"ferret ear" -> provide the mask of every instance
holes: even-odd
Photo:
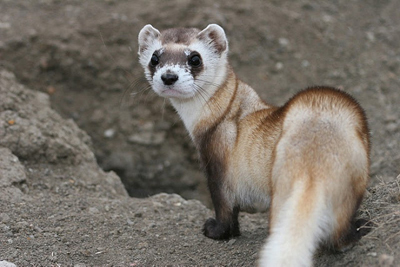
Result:
[[[200,40],[205,42],[215,49],[219,54],[222,54],[223,52],[228,50],[228,42],[224,31],[222,27],[216,24],[209,24],[205,29],[198,33],[197,38]]]
[[[161,34],[160,33],[158,30],[151,25],[149,24],[147,24],[147,25],[143,27],[141,31],[139,32],[138,39],[139,48],[138,53],[139,55],[145,51],[153,42],[154,40],[159,38]]]

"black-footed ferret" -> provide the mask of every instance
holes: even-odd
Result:
[[[200,155],[207,177],[216,216],[205,221],[203,232],[206,236],[215,239],[225,239],[240,235],[238,217],[240,209],[251,207],[254,202],[261,202],[269,206],[269,235],[260,255],[258,264],[262,266],[311,266],[314,252],[320,244],[329,244],[339,249],[359,238],[354,222],[354,217],[362,199],[369,179],[369,135],[366,117],[363,110],[355,100],[346,93],[336,89],[325,87],[313,87],[300,92],[281,107],[274,107],[264,102],[251,87],[239,80],[228,63],[228,43],[224,30],[216,24],[211,24],[203,30],[192,28],[169,29],[162,32],[147,24],[139,33],[139,57],[147,78],[156,94],[169,99],[180,116]]]

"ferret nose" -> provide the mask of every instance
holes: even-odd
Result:
[[[161,76],[161,78],[162,80],[165,85],[173,85],[178,79],[178,75],[169,73],[166,73]]]

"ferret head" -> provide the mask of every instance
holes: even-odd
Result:
[[[146,78],[150,83],[154,91],[160,96],[175,99],[189,99],[199,95],[203,98],[209,98],[225,80],[228,66],[227,61],[228,44],[224,30],[219,26],[215,24],[211,24],[201,31],[194,28],[181,28],[169,29],[161,32],[150,25],[146,25],[140,32],[138,37],[139,45],[139,60],[145,71]]]

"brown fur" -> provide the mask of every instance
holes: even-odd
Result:
[[[168,29],[164,31],[161,32],[161,42],[164,44],[172,43],[175,44],[181,44],[188,45],[192,42],[199,30],[195,28],[175,28],[173,29]]]

